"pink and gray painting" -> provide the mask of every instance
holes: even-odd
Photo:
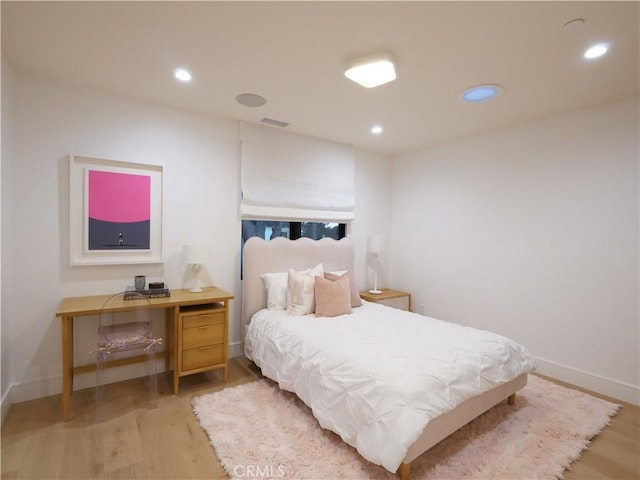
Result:
[[[88,174],[88,226],[89,250],[142,249],[150,249],[151,188],[151,176],[90,170]]]

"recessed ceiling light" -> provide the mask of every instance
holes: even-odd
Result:
[[[586,50],[584,54],[584,58],[590,59],[597,58],[605,54],[608,50],[608,45],[604,44],[599,44],[593,46]]]
[[[361,85],[367,88],[375,87],[392,81],[396,79],[396,72],[392,57],[389,53],[383,52],[355,59],[348,63],[348,67],[344,74],[348,78]]]
[[[245,93],[244,94],[240,94],[236,96],[236,101],[242,105],[250,107],[260,107],[266,103],[266,99],[260,95]]]
[[[503,87],[499,85],[487,84],[472,87],[463,92],[461,96],[461,99],[466,102],[473,103],[483,102],[491,99],[497,96],[503,91]]]
[[[382,127],[378,125],[374,125],[371,129],[371,133],[377,135],[382,133],[383,129]]]
[[[186,70],[182,68],[178,68],[174,70],[174,74],[175,78],[183,82],[187,82],[191,80],[192,78],[191,73]]]

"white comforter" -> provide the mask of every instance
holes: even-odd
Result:
[[[363,301],[363,306],[354,309],[352,314],[330,318],[309,315],[295,317],[279,310],[260,310],[253,318],[248,328],[245,343],[245,354],[261,368],[264,375],[278,382],[281,388],[295,392],[311,409],[322,427],[332,430],[368,460],[395,473],[408,450],[430,420],[453,409],[462,402],[534,368],[534,359],[524,347],[502,336]]]

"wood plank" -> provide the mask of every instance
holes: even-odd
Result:
[[[148,355],[134,355],[136,356],[124,357],[113,360],[105,361],[105,368],[109,368],[133,364],[135,363],[146,362],[148,359]],[[95,371],[97,367],[96,364],[91,364],[89,365],[77,366],[73,368],[74,374],[78,374],[91,372]],[[155,352],[155,359],[164,359],[166,355],[166,351]]]
[[[130,467],[135,464],[143,462],[143,447],[138,432],[138,426],[135,412],[131,412],[106,421],[95,426],[101,449],[97,451],[99,456],[101,453],[104,464],[104,473],[110,474]]]
[[[118,303],[110,304],[110,310],[115,311],[123,311],[130,310],[138,306],[146,306],[150,303],[152,308],[169,308],[178,305],[186,305],[207,303],[209,301],[223,301],[233,299],[234,296],[216,287],[204,287],[203,292],[197,293],[193,293],[187,290],[171,290],[170,297],[149,299],[144,301],[134,300],[121,301]],[[103,295],[76,297],[68,297],[63,299],[56,313],[56,317],[63,317],[67,316],[80,317],[94,315],[100,313],[105,303],[113,294]]]

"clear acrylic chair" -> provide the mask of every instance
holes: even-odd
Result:
[[[144,356],[146,361],[146,371],[148,379],[149,393],[149,408],[158,408],[158,392],[155,355],[156,351],[156,346],[162,343],[162,339],[155,336],[153,330],[153,320],[151,304],[143,295],[128,291],[115,294],[106,301],[99,316],[96,368],[96,422],[104,421],[107,400],[105,390],[105,368],[107,362],[114,361],[122,365],[134,363],[133,357]],[[128,299],[124,300],[126,294]]]

